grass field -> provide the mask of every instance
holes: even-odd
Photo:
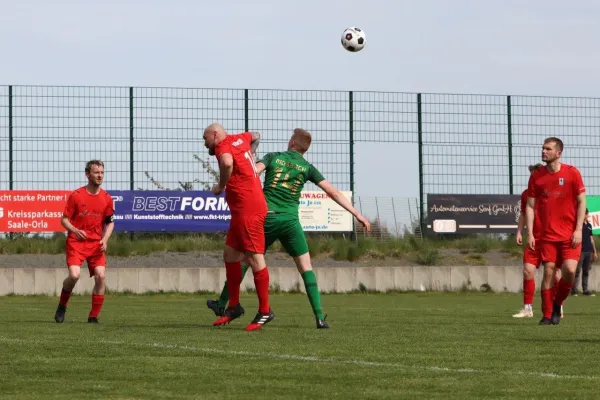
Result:
[[[453,293],[407,293],[403,294],[375,294],[323,295],[323,301],[333,329],[316,331],[306,296],[298,294],[272,294],[272,305],[277,318],[260,332],[245,332],[243,328],[256,312],[256,298],[250,294],[241,298],[248,314],[226,327],[216,328],[210,326],[215,317],[205,307],[205,300],[213,295],[197,294],[109,295],[98,325],[86,324],[90,296],[73,296],[64,325],[52,321],[57,298],[38,296],[28,297],[14,296],[0,297],[0,398],[5,399],[83,399],[96,398],[109,399],[280,398],[324,399],[329,398],[442,398],[446,399],[485,398],[597,398],[600,385],[600,321],[597,310],[600,298],[569,298],[565,304],[565,318],[559,326],[538,326],[539,312],[533,320],[517,320],[510,317],[519,307],[522,297],[515,294]]]

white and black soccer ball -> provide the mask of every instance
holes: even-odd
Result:
[[[351,52],[357,52],[363,49],[365,45],[365,33],[360,29],[356,27],[350,27],[345,29],[342,35],[341,39],[341,43],[343,47],[347,50]]]

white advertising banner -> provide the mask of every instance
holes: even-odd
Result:
[[[316,231],[349,232],[353,230],[353,216],[329,197],[324,191],[302,191],[299,204],[299,218],[304,231]],[[351,202],[352,195],[352,191],[342,191],[341,193]]]

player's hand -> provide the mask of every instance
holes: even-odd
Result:
[[[533,235],[528,235],[528,246],[531,250],[535,251],[535,247],[536,243],[535,242],[535,237],[534,239]]]
[[[220,195],[223,191],[223,189],[217,183],[212,189],[213,194],[218,195]]]
[[[594,262],[598,260],[598,256],[597,252],[594,252],[593,256],[593,260]]]
[[[523,239],[522,234],[521,232],[517,232],[516,237],[516,242],[519,246],[523,244]]]
[[[576,248],[582,241],[582,231],[580,230],[576,230],[573,234],[571,240],[571,244],[573,248]]]
[[[79,240],[83,240],[87,239],[87,235],[85,231],[77,229],[76,228],[73,232],[75,235]]]
[[[100,249],[103,253],[104,252],[107,250],[107,240],[103,238],[100,241]]]
[[[357,219],[365,228],[366,232],[370,232],[370,223],[368,219],[362,216],[358,216]]]

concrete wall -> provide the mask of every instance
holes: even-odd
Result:
[[[384,292],[390,290],[408,291],[421,290],[435,291],[450,290],[455,291],[463,289],[480,290],[482,285],[488,285],[493,290],[499,292],[519,292],[522,288],[522,267],[485,266],[449,267],[364,267],[341,268],[331,267],[315,269],[321,292],[345,292],[357,290],[361,284],[368,290]],[[225,268],[116,268],[107,270],[106,283],[110,291],[142,293],[150,291],[175,291],[186,292],[205,291],[220,292],[225,278]],[[62,282],[67,272],[66,268],[0,268],[0,295],[13,294],[25,295],[30,294],[41,294],[56,295],[60,293]],[[271,285],[285,291],[304,290],[302,280],[296,269],[283,267],[277,268],[269,268]],[[93,287],[93,280],[87,276],[87,268],[83,268],[80,280],[75,289],[76,293],[90,293]],[[593,268],[590,274],[590,290],[595,291],[600,287],[600,276]],[[242,290],[254,287],[252,273],[248,272],[242,284]],[[541,271],[539,271],[535,281],[538,289],[541,279]]]

